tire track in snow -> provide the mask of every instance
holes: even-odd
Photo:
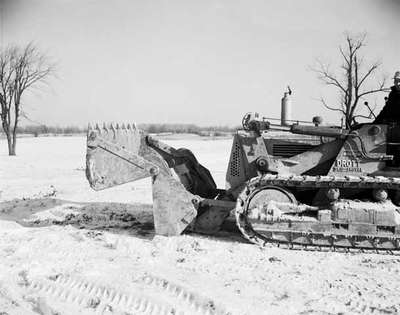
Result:
[[[120,291],[108,286],[102,285],[76,277],[59,275],[49,279],[33,279],[28,286],[28,290],[37,294],[59,302],[72,304],[76,307],[95,314],[100,314],[109,313],[111,308],[115,313],[158,315],[231,315],[232,313],[226,311],[221,308],[216,306],[214,301],[187,290],[181,286],[173,284],[164,279],[147,275],[135,281],[137,288],[134,287],[129,294]],[[143,286],[148,288],[151,294],[144,294]]]
[[[216,305],[216,304],[213,300],[202,296],[196,293],[190,291],[179,285],[171,283],[168,280],[150,275],[145,275],[145,276],[136,280],[137,282],[142,283],[158,291],[163,294],[173,298],[190,314],[209,315],[231,315],[233,314]]]
[[[182,315],[186,313],[179,312],[171,305],[166,302],[158,300],[152,297],[148,297],[139,293],[126,294],[110,287],[100,285],[83,280],[78,278],[62,276],[58,276],[54,280],[40,279],[33,280],[29,285],[28,290],[42,296],[57,300],[59,302],[70,303],[79,308],[89,312],[93,309],[93,314],[104,314],[106,311],[109,315],[111,309],[116,313],[156,315]]]

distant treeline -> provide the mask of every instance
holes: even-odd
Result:
[[[235,132],[238,128],[237,127],[219,126],[215,126],[201,127],[194,124],[139,124],[139,128],[149,133],[188,133],[201,135],[208,134],[212,134],[216,135]]]
[[[221,135],[229,133],[234,133],[239,127],[215,126],[201,127],[194,124],[139,124],[137,127],[149,133],[188,133],[202,135]],[[35,125],[29,125],[25,126],[18,127],[18,133],[23,134],[31,134],[35,136],[46,134],[81,134],[86,133],[87,129],[88,128],[84,128],[76,126],[71,126],[61,127],[57,126]]]
[[[28,126],[24,126],[18,127],[18,128],[17,132],[21,134],[32,134],[36,136],[43,134],[79,134],[84,133],[86,132],[86,128],[82,128],[75,126],[71,126],[61,127],[57,126],[35,125],[26,125]]]

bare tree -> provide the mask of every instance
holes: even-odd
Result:
[[[311,69],[317,73],[320,80],[327,85],[335,87],[339,93],[340,99],[338,106],[329,105],[324,98],[321,98],[321,102],[327,109],[341,113],[342,116],[345,121],[346,128],[351,128],[354,124],[357,117],[371,118],[372,112],[368,116],[357,114],[358,106],[365,96],[380,92],[387,92],[386,82],[387,78],[385,77],[371,85],[367,82],[372,80],[375,76],[377,71],[381,65],[380,61],[368,65],[364,64],[364,59],[360,53],[365,44],[366,34],[356,35],[353,36],[347,33],[345,36],[345,45],[339,47],[340,55],[342,59],[342,64],[338,72],[331,71],[330,66],[317,59],[317,66]]]
[[[41,53],[34,44],[30,43],[23,47],[11,46],[0,51],[0,98],[1,112],[0,112],[2,127],[7,138],[9,155],[16,155],[16,137],[19,120],[24,114],[22,110],[22,96],[26,91],[34,88],[38,88],[41,84],[46,83],[46,79],[54,72],[54,66],[49,62],[48,57]]]

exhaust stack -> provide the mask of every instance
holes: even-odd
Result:
[[[281,100],[281,125],[284,126],[290,126],[291,124],[292,116],[291,118],[292,103],[290,95],[293,93],[288,85],[288,91],[284,93],[284,95],[282,99]]]

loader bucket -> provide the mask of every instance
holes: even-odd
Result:
[[[146,134],[138,129],[133,125],[108,125],[102,126],[97,125],[93,128],[89,125],[87,137],[86,176],[92,189],[99,190],[149,177],[152,177],[153,199],[153,213],[156,233],[163,235],[179,235],[193,222],[197,215],[197,211],[195,207],[201,199],[189,192],[182,183],[180,179],[170,167],[165,159],[153,148],[149,146]]]
[[[151,176],[146,167],[148,160],[153,161],[157,159],[157,157],[146,144],[144,134],[133,125],[122,126],[116,125],[112,125],[106,126],[104,123],[100,128],[98,124],[94,129],[89,126],[87,137],[86,174],[88,181],[93,189],[99,190],[130,182]],[[136,156],[137,161],[132,160]],[[164,161],[158,161],[161,165]],[[124,154],[130,156],[120,156]]]

